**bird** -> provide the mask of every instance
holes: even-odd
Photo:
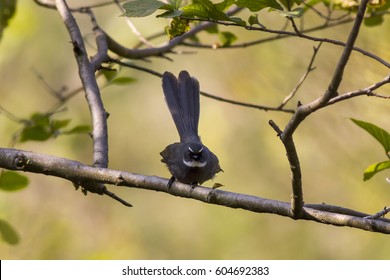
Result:
[[[200,136],[198,134],[198,128],[200,113],[200,88],[198,80],[194,77],[191,77],[187,71],[183,70],[179,74],[177,79],[172,73],[167,71],[162,74],[162,87],[166,102],[180,137],[180,142],[176,142],[167,146],[160,154],[162,157],[161,161],[166,164],[172,176],[168,183],[168,188],[176,180],[182,183],[189,184],[195,186],[211,179],[219,172],[223,171],[220,166],[218,157],[205,146],[202,144]]]

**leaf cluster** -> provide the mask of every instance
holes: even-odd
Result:
[[[56,137],[61,134],[69,135],[72,134],[84,133],[88,133],[91,129],[89,125],[80,125],[70,128],[66,129],[70,123],[72,119],[63,119],[65,120],[54,119],[51,114],[34,113],[28,120],[24,120],[25,125],[20,134],[19,142],[34,141],[45,141],[51,138]]]
[[[300,0],[284,0],[279,2],[275,0],[261,0],[257,1],[245,0],[224,0],[218,3],[214,3],[209,0],[193,0],[190,4],[181,6],[182,1],[174,0],[167,4],[157,0],[133,0],[122,4],[126,12],[122,16],[133,17],[143,17],[148,16],[154,13],[158,10],[164,11],[156,16],[162,18],[168,18],[172,19],[170,26],[166,27],[165,29],[170,38],[182,35],[190,29],[189,24],[190,20],[203,20],[221,22],[227,22],[238,25],[243,27],[257,23],[256,19],[257,15],[255,14],[246,19],[228,15],[227,11],[234,5],[240,8],[246,9],[255,13],[267,8],[271,11],[278,11],[282,16],[289,17],[299,17],[303,14],[303,9],[299,7],[292,9],[293,5],[302,3]]]
[[[71,119],[55,119],[53,113],[33,113],[28,119],[18,120],[22,124],[22,128],[16,135],[17,141],[21,143],[29,141],[46,141],[59,135],[67,135],[84,133],[88,133],[92,128],[88,125],[80,125],[69,127]],[[0,174],[0,190],[10,192],[22,190],[28,186],[29,180],[27,176],[20,174],[20,172],[12,171],[2,171]],[[20,238],[17,232],[10,223],[4,220],[0,219],[0,238],[5,242],[11,245],[15,245],[19,243]]]
[[[132,0],[123,4],[125,12],[122,16],[133,17],[146,17],[159,10],[163,12],[156,15],[158,17],[172,19],[171,24],[164,29],[171,39],[181,35],[190,30],[189,22],[197,20],[203,20],[219,22],[225,22],[244,27],[257,24],[263,26],[259,23],[257,12],[267,8],[269,12],[278,12],[282,17],[293,18],[300,18],[311,7],[319,5],[324,5],[330,10],[342,10],[347,13],[356,13],[360,1],[352,0],[339,0],[335,1],[325,0],[311,0],[302,5],[302,0],[278,0],[224,0],[215,4],[209,0],[198,0],[186,1],[186,5],[182,5],[184,1],[178,0],[172,0],[167,4],[157,0]],[[364,23],[368,26],[374,26],[382,23],[384,14],[390,9],[390,1],[384,0],[371,0],[368,10],[368,16],[365,17]],[[248,10],[253,13],[248,19],[235,16],[231,16],[226,12],[234,5],[239,8]]]

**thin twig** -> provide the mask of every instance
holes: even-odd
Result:
[[[2,106],[0,104],[0,114],[2,114],[10,120],[14,122],[19,123],[24,122],[25,120],[16,116],[12,113],[10,112]]]
[[[363,89],[352,91],[339,95],[329,100],[326,106],[330,106],[331,105],[354,97],[363,95],[372,96],[380,98],[389,99],[390,97],[390,96],[387,96],[376,94],[373,91],[381,87],[386,84],[390,84],[390,74],[380,81]]]
[[[49,84],[44,78],[36,69],[32,69],[36,76],[42,83],[48,92],[57,99],[60,101],[58,102],[63,102],[63,94],[66,89],[66,87],[63,87],[59,90],[57,90],[51,87]]]
[[[154,47],[153,44],[152,44],[143,36],[142,35],[135,26],[133,22],[131,21],[129,17],[125,17],[126,22],[130,28],[133,33],[134,34],[136,35],[140,42],[149,47]],[[126,10],[121,5],[119,0],[114,0],[114,1],[121,12],[126,12]]]
[[[286,95],[286,97],[278,108],[283,108],[295,95],[301,86],[308,76],[310,72],[311,72],[316,69],[313,66],[314,61],[321,46],[322,42],[321,41],[317,47],[313,47],[313,54],[312,56],[309,64],[306,71],[298,83],[291,92],[287,97]]]
[[[221,97],[202,91],[199,91],[201,95],[212,99],[231,104],[245,107],[257,109],[265,111],[276,111],[280,112],[293,114],[295,111],[290,109],[286,109],[274,107],[260,105],[238,101],[233,100]],[[111,62],[127,67],[135,69],[151,74],[160,78],[162,77],[162,74],[158,72],[145,67],[125,62],[115,59],[111,59]]]
[[[259,44],[264,42],[268,42],[281,39],[288,37],[297,37],[316,42],[321,42],[335,45],[345,47],[347,43],[342,42],[337,40],[326,38],[321,38],[313,36],[307,35],[308,33],[316,31],[346,23],[353,21],[353,19],[347,19],[341,21],[337,23],[323,24],[306,30],[302,30],[299,34],[294,31],[278,30],[266,28],[265,27],[249,26],[244,27],[248,30],[254,30],[268,33],[273,34],[277,34],[276,36],[253,41],[240,44],[232,44],[234,45],[223,47],[228,49],[231,48],[238,48],[251,46]],[[358,47],[353,46],[352,48],[353,50],[373,59],[380,63],[390,69],[390,63],[376,55],[362,49]],[[216,20],[204,19],[198,19],[194,18],[194,20],[217,23],[223,25],[230,26],[234,26],[242,28],[242,26],[236,23],[228,22],[224,22]],[[185,43],[187,46],[211,48],[210,45],[193,44]]]
[[[91,4],[87,6],[81,6],[74,8],[76,7],[69,7],[69,10],[72,12],[83,12],[87,9],[104,7],[115,4],[114,3],[112,0],[111,1],[107,1],[105,2],[95,4]],[[57,9],[56,6],[53,2],[53,0],[33,0],[34,2],[40,6],[51,9]],[[121,0],[121,2],[124,2],[126,0]]]
[[[386,207],[385,205],[384,209],[373,215],[367,216],[363,218],[368,219],[378,219],[385,216],[386,214],[390,212],[390,207]]]
[[[342,54],[337,65],[327,89],[323,95],[317,99],[305,105],[300,106],[285,128],[282,136],[282,140],[284,137],[288,138],[292,135],[301,122],[309,115],[313,112],[323,107],[328,103],[330,99],[336,97],[338,94],[338,90],[343,76],[344,70],[346,66],[352,51],[354,49],[353,47],[359,32],[360,27],[362,23],[364,17],[365,9],[367,5],[368,0],[362,0],[353,26],[350,33],[346,44]]]

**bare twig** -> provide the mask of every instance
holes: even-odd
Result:
[[[345,18],[346,17],[350,16],[351,12],[346,12],[337,17],[332,18],[332,10],[331,8],[327,6],[328,15],[324,15],[321,11],[315,8],[311,5],[309,4],[304,1],[302,1],[302,4],[307,7],[320,17],[324,19],[325,19],[326,22],[337,21],[338,21]]]
[[[328,28],[351,22],[354,19],[345,19],[338,22],[320,25],[300,31],[300,34],[294,31],[280,30],[270,29],[265,27],[249,26],[244,27],[248,30],[254,30],[268,33],[272,34],[276,34],[276,36],[261,39],[243,43],[235,44],[221,48],[223,49],[238,48],[247,47],[263,43],[281,39],[288,37],[297,37],[316,42],[321,42],[335,45],[345,47],[346,43],[336,40],[327,38],[323,38],[307,35],[309,33],[327,28]],[[364,50],[358,47],[353,46],[352,49],[357,52],[362,54],[375,60],[390,69],[390,63],[385,60],[374,54]],[[194,20],[217,23],[228,26],[236,26],[242,28],[242,26],[235,23],[229,22],[223,22],[215,20],[203,19],[192,19]],[[182,42],[187,46],[207,48],[212,48],[212,45],[203,45],[198,43],[192,44]]]
[[[368,219],[378,219],[385,216],[386,214],[390,212],[390,207],[386,207],[385,205],[384,209],[373,215],[367,216],[363,218]]]
[[[330,99],[326,105],[327,106],[334,104],[338,102],[346,100],[354,97],[363,95],[372,96],[380,98],[389,99],[390,97],[390,96],[387,96],[376,94],[373,91],[381,87],[386,84],[390,84],[390,74],[380,81],[370,86],[363,89],[352,91],[342,94]]]
[[[291,114],[295,112],[294,110],[274,107],[260,105],[238,101],[233,100],[221,97],[202,91],[200,93],[201,95],[212,99],[231,104],[245,107],[257,109],[265,111],[276,111],[280,112],[289,113]],[[142,71],[151,74],[160,78],[162,77],[162,74],[156,71],[137,65],[125,62],[115,59],[111,59],[111,62],[116,63],[122,66],[124,66]]]
[[[291,109],[287,109],[275,107],[259,105],[255,104],[238,101],[233,100],[213,95],[210,94],[203,91],[201,91],[200,94],[207,97],[223,102],[244,107],[258,109],[264,111],[275,111],[280,112],[293,114],[295,111]]]
[[[309,64],[306,71],[298,83],[291,92],[287,97],[286,95],[286,97],[278,108],[283,108],[287,103],[289,101],[293,98],[301,86],[308,76],[310,72],[311,72],[316,69],[313,66],[313,64],[317,54],[321,46],[322,42],[316,47],[313,47],[313,54],[312,56]]]
[[[48,92],[57,99],[60,101],[58,102],[63,102],[64,96],[63,98],[63,94],[66,89],[66,87],[63,87],[59,90],[52,88],[49,84],[44,78],[37,70],[33,69],[32,69],[36,76],[42,83]]]
[[[287,125],[283,133],[282,138],[288,138],[292,135],[295,130],[304,119],[313,112],[323,107],[328,103],[330,99],[338,95],[338,89],[340,85],[346,65],[353,49],[353,46],[358,35],[361,24],[363,20],[366,7],[368,0],[362,0],[356,17],[355,22],[350,33],[345,47],[335,70],[331,81],[325,93],[319,98],[313,101],[308,104],[300,106],[295,115],[291,119]]]
[[[294,18],[290,17],[288,17],[286,18],[290,21],[295,32],[295,33],[299,34],[301,33],[301,29],[300,31],[296,24]]]
[[[0,114],[2,114],[9,119],[14,122],[19,123],[23,122],[25,120],[23,119],[22,119],[16,116],[12,113],[10,112],[2,106],[0,104]]]
[[[112,1],[108,1],[95,4],[91,4],[87,6],[80,6],[76,8],[73,8],[69,7],[69,10],[72,12],[83,12],[88,9],[94,8],[98,8],[107,6],[112,5],[115,3],[111,0]],[[51,9],[57,9],[55,4],[53,0],[33,0],[34,2],[40,6]],[[121,1],[123,2],[125,0]]]

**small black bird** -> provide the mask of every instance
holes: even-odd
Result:
[[[164,72],[162,79],[162,86],[166,101],[180,137],[180,143],[174,143],[167,146],[160,154],[162,157],[162,162],[166,164],[172,176],[168,186],[172,184],[175,179],[183,183],[195,185],[200,184],[214,177],[216,173],[222,171],[217,156],[206,147],[202,143],[198,134],[198,127],[200,111],[200,98],[199,83],[195,77],[190,77],[187,71],[181,71],[177,79],[171,72]]]

